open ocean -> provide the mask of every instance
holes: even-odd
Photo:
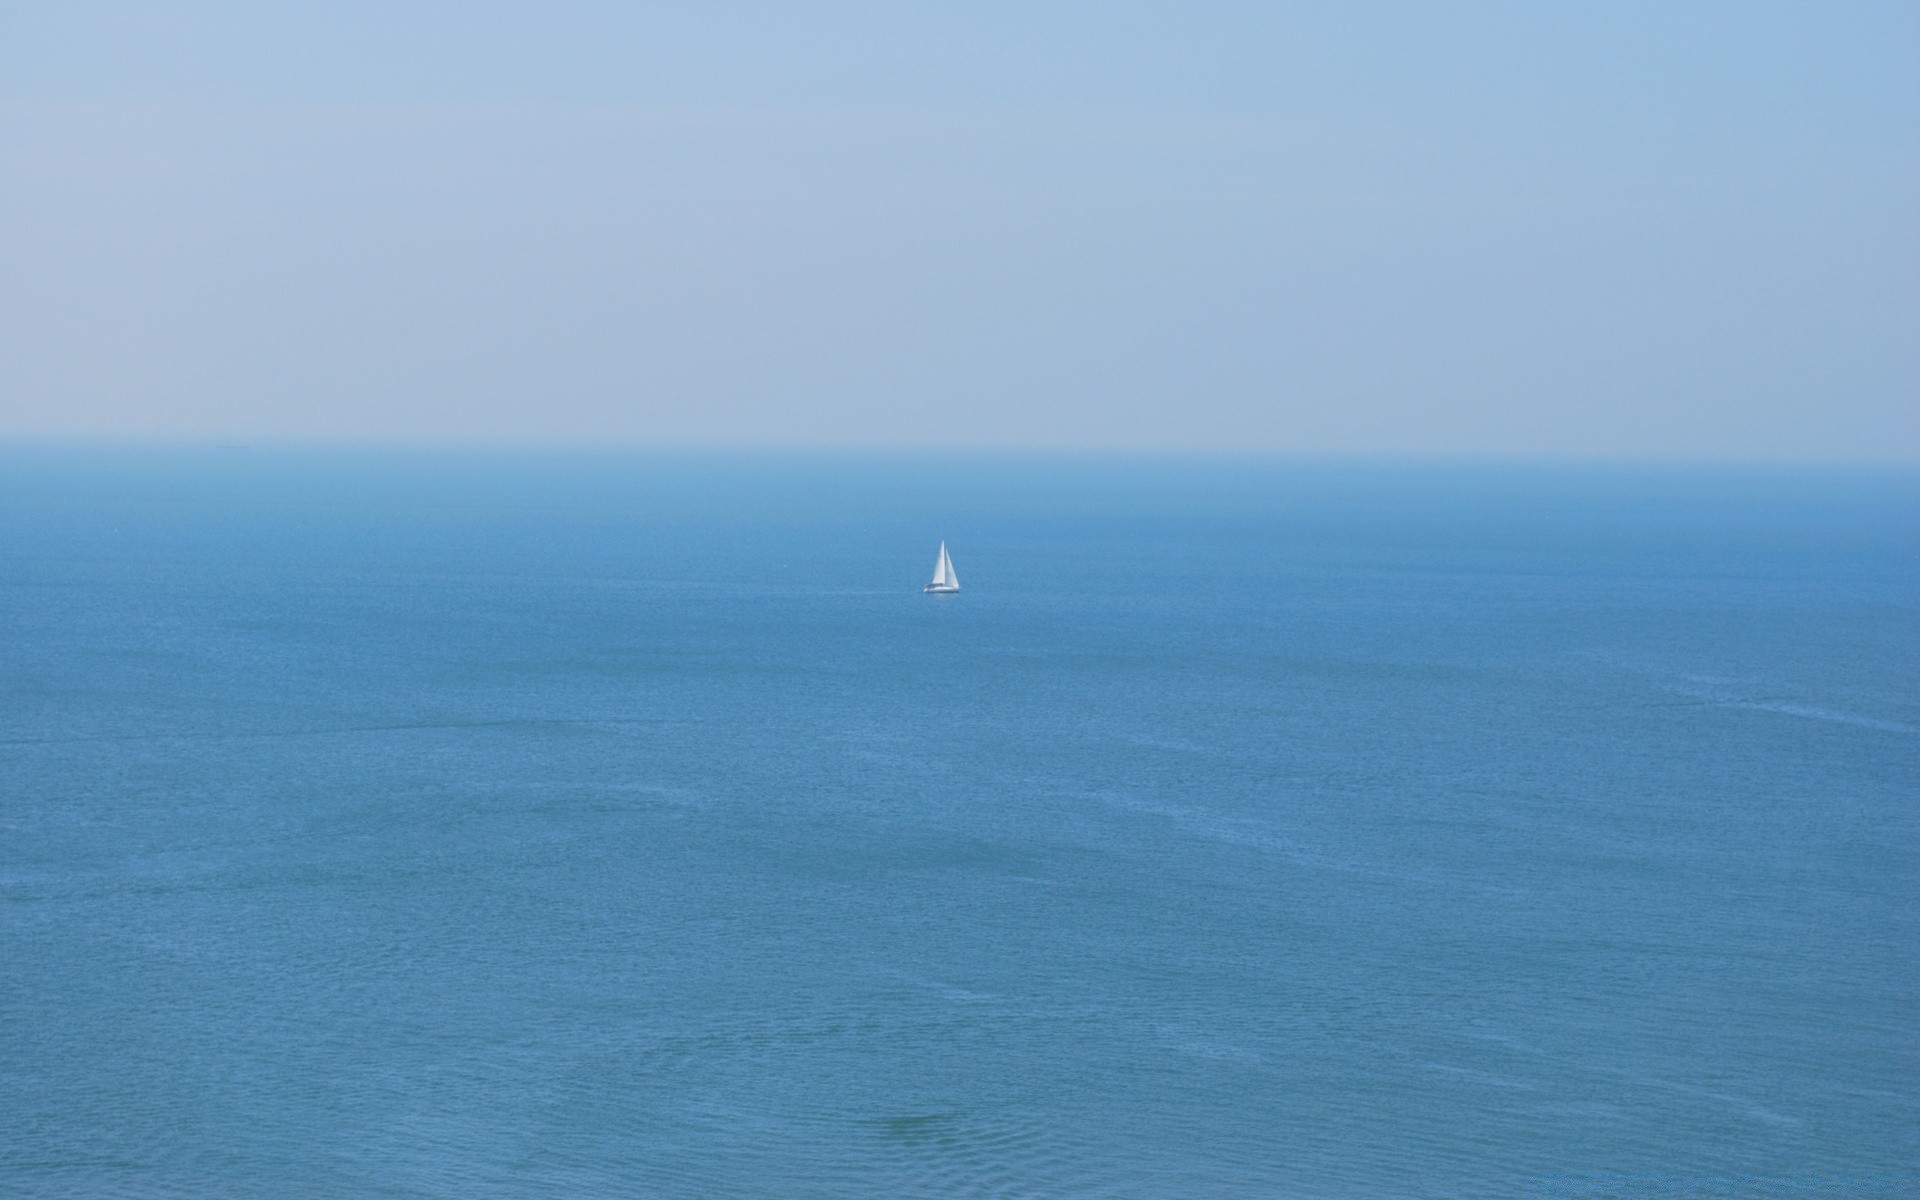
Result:
[[[0,450],[0,1196],[81,1198],[1796,1197],[1920,1197],[1920,477],[1911,472],[1222,461],[57,448]],[[923,597],[939,540],[950,543],[963,592]]]

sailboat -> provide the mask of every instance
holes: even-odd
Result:
[[[932,581],[923,588],[924,593],[956,593],[960,588],[946,544],[943,540],[940,545],[936,566]]]

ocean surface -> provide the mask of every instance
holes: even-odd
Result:
[[[1920,482],[1912,472],[1036,458],[888,458],[18,447],[0,450],[0,1195],[31,1197],[1908,1197],[1920,1195]],[[950,543],[963,592],[924,597],[939,539]]]

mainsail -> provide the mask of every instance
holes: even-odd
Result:
[[[959,586],[945,542],[941,541],[933,579],[925,590],[948,590],[957,591]]]

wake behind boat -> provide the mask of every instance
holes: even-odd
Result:
[[[960,588],[946,544],[941,541],[933,580],[922,588],[924,593],[956,593]]]

